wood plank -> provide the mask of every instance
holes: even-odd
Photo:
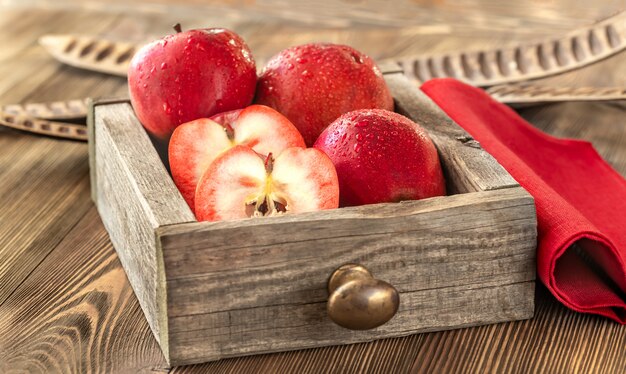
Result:
[[[80,219],[91,205],[84,198],[88,192],[86,148],[84,144],[68,141],[56,141],[44,138],[24,137],[13,132],[0,132],[1,143],[0,164],[0,173],[2,180],[0,184],[0,262],[0,305],[16,289],[54,248]]]
[[[134,115],[128,102],[108,105],[96,105],[94,109],[95,141],[98,145],[95,151],[95,178],[91,183],[97,183],[96,196],[96,205],[127,274],[148,321],[167,358],[168,356],[165,282],[161,254],[156,245],[155,229],[160,226],[196,220],[169,176],[148,136]]]
[[[0,373],[69,373],[103,372],[110,373],[142,373],[167,372],[166,363],[153,336],[95,209],[91,204],[91,209],[70,233],[0,308]],[[89,201],[88,196],[83,196],[82,201]]]
[[[15,289],[43,260],[78,221],[91,204],[83,198],[88,187],[86,155],[84,144],[68,141],[57,141],[43,137],[28,136],[2,128],[0,132],[1,149],[0,166],[1,183],[0,228],[0,305]],[[66,12],[44,12],[4,11],[0,12],[0,25],[12,31],[1,35],[0,40],[6,47],[0,48],[0,73],[3,77],[0,84],[0,100],[4,103],[17,102],[27,97],[39,97],[44,101],[58,95],[59,86],[49,87],[40,83],[59,71],[36,45],[36,36],[54,28],[77,29],[90,25],[95,29],[112,25],[116,17],[96,17],[92,14],[77,20],[75,16]],[[102,77],[87,80],[90,91],[97,94],[99,85],[106,90],[110,86],[102,84]],[[67,90],[67,80],[65,79],[62,92]],[[21,59],[14,58],[19,52]]]
[[[494,158],[481,148],[479,143],[445,114],[436,104],[404,76],[400,74],[389,74],[384,76],[396,101],[396,110],[412,119],[426,129],[438,149],[448,188],[448,193],[462,193],[478,191],[486,191],[514,187],[519,185]]]
[[[170,318],[170,352],[172,365],[211,361],[227,357],[310,348],[328,345],[347,344],[389,337],[404,336],[416,333],[466,327],[512,320],[527,319],[533,317],[534,301],[534,281],[478,287],[465,286],[409,292],[401,292],[401,308],[393,319],[377,329],[362,331],[352,331],[341,328],[329,320],[326,313],[326,302],[272,306],[219,312],[206,315],[195,315]],[[186,328],[176,332],[175,329]]]
[[[0,61],[6,57],[6,62],[0,64],[0,74],[3,78],[0,82],[0,101],[7,104],[20,102],[38,97],[42,101],[50,100],[73,99],[99,95],[125,83],[123,79],[107,79],[103,82],[103,76],[77,71],[73,68],[61,65],[52,59],[36,42],[37,37],[51,30],[64,30],[68,32],[77,32],[89,28],[97,33],[112,27],[119,21],[119,16],[111,15],[105,17],[92,13],[83,14],[80,18],[66,12],[56,13],[45,13],[35,11],[32,15],[29,11],[24,18],[28,20],[34,19],[38,27],[29,27],[25,26],[24,35],[10,33],[12,40],[7,44],[20,46],[19,53],[20,58],[16,59],[10,50],[4,51],[4,47],[0,52]],[[22,23],[20,15],[24,13],[8,13],[16,17],[11,17],[18,25]],[[67,85],[67,77],[77,73],[69,91]]]
[[[532,198],[518,188],[514,188],[490,193],[480,193],[464,194],[413,201],[342,208],[338,210],[313,212],[264,218],[213,222],[198,222],[160,227],[157,231],[163,248],[168,280],[180,279],[225,270],[221,267],[223,262],[231,262],[233,266],[258,267],[275,265],[277,261],[288,260],[291,253],[275,249],[276,245],[302,242],[302,247],[315,244],[315,240],[339,240],[357,232],[364,236],[387,235],[391,233],[405,234],[410,231],[421,230],[422,224],[434,231],[423,235],[438,236],[447,231],[447,227],[460,232],[470,229],[474,223],[466,222],[456,217],[474,214],[487,224],[493,223],[493,215],[503,216],[520,225],[513,235],[526,235],[523,229],[525,224],[532,224],[534,219],[532,212],[534,205]],[[485,211],[467,212],[468,207],[485,208]],[[271,252],[272,256],[254,247],[265,248]],[[281,228],[281,235],[276,235],[276,228]],[[316,252],[307,257],[317,257],[320,253]],[[230,254],[237,250],[237,255]],[[238,235],[225,235],[229,233]]]
[[[472,193],[394,204],[371,205],[297,215],[215,223],[193,223],[159,228],[168,293],[169,346],[172,364],[188,363],[246,354],[313,347],[322,344],[342,344],[427,331],[532,317],[535,270],[535,248],[536,226],[533,199],[519,187],[495,191]],[[379,328],[364,332],[354,332],[337,327],[326,316],[326,282],[332,271],[345,263],[359,263],[371,270],[377,277],[394,285],[400,293],[401,305],[396,317]]]

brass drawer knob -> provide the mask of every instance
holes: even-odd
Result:
[[[392,285],[381,280],[373,278],[372,274],[363,266],[355,264],[346,264],[334,271],[329,280],[328,285],[329,297],[327,305],[327,309],[330,319],[340,326],[353,330],[366,330],[375,328],[382,325],[391,319],[397,312],[399,305],[399,293]]]

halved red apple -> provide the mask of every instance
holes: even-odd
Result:
[[[222,154],[211,164],[201,178],[196,189],[195,208],[196,217],[200,221],[212,221],[305,212],[337,208],[339,203],[339,185],[334,165],[328,156],[317,149],[293,148],[286,149],[275,158],[270,154],[265,159],[248,147],[236,146]]]
[[[173,179],[184,198],[193,211],[194,207],[195,192],[198,181],[210,164],[223,152],[237,145],[244,145],[263,155],[271,153],[278,154],[289,147],[306,147],[301,135],[292,123],[285,117],[273,109],[260,105],[253,105],[243,109],[219,114],[209,119],[203,118],[183,124],[176,128],[171,138],[168,151],[170,167]]]

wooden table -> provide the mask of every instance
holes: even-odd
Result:
[[[169,372],[89,196],[87,144],[33,136],[9,130],[0,130],[0,372]],[[539,2],[523,1],[500,6],[498,1],[483,2],[480,9],[469,8],[475,1],[398,2],[402,7],[379,13],[363,11],[331,16],[327,7],[309,10],[301,19],[284,20],[295,13],[245,8],[239,11],[222,7],[214,11],[191,0],[188,5],[166,6],[130,11],[120,0],[110,7],[91,2],[91,9],[76,9],[69,0],[62,9],[53,2],[36,2],[37,8],[24,5],[32,2],[4,2],[0,15],[0,104],[125,95],[127,89],[124,79],[79,70],[56,63],[35,42],[44,33],[85,33],[144,40],[168,33],[170,25],[181,20],[185,28],[218,25],[235,29],[246,38],[260,62],[286,46],[317,40],[334,41],[353,45],[376,58],[490,45],[494,46],[558,33],[614,13],[621,1],[594,2],[594,8],[567,6],[568,1]],[[170,372],[408,372],[626,372],[626,329],[604,318],[574,313],[561,306],[541,285],[537,286],[537,314],[532,320],[411,336],[360,344],[224,360],[197,366],[173,368]],[[525,109],[520,113],[533,124],[552,134],[589,140],[622,175],[626,174],[626,134],[625,107],[619,103],[564,103]],[[545,80],[549,84],[568,86],[595,85],[626,85],[626,56],[622,54],[588,69]],[[340,6],[363,6],[358,2],[345,2]],[[400,27],[389,25],[396,18]],[[255,7],[254,2],[240,2]]]

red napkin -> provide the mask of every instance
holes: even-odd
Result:
[[[556,298],[573,310],[606,316],[622,324],[626,323],[626,188],[626,181],[601,158],[589,142],[554,138],[533,127],[506,105],[496,102],[485,92],[452,79],[435,79],[424,84],[421,89],[502,164],[517,181],[535,198],[538,222],[537,272],[539,277]]]

